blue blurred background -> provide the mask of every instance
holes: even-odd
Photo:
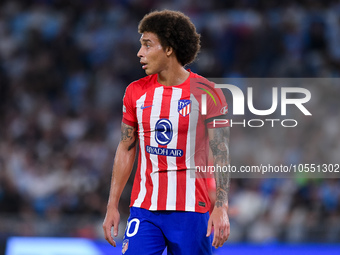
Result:
[[[130,82],[145,76],[136,55],[140,45],[137,30],[139,20],[151,10],[168,8],[182,11],[190,16],[202,38],[202,48],[197,61],[188,67],[205,77],[340,77],[340,2],[333,0],[289,0],[285,1],[245,0],[218,1],[180,0],[173,1],[139,0],[0,0],[0,250],[4,251],[6,242],[11,236],[36,237],[81,237],[102,241],[102,222],[105,214],[115,149],[120,139],[120,130],[122,99],[126,87]],[[320,243],[335,244],[340,242],[340,179],[301,179],[239,179],[232,182],[230,203],[237,211],[231,218],[232,232],[228,243]],[[274,164],[303,163],[339,163],[340,148],[339,109],[340,84],[317,91],[317,100],[312,106],[311,112],[318,112],[320,117],[317,122],[306,121],[302,131],[289,131],[278,134],[273,129],[260,131],[268,134],[266,139],[233,129],[231,143],[231,156],[233,164],[256,164],[265,159]],[[120,206],[121,216],[120,239],[124,231],[133,177],[132,175],[122,196]],[[276,154],[273,140],[286,143],[283,150]],[[244,155],[245,148],[254,148],[253,153]],[[268,95],[263,93],[260,99],[266,101]]]

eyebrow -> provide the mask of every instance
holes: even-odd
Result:
[[[152,42],[151,41],[150,39],[141,39],[140,42],[146,42],[144,43],[148,42]]]

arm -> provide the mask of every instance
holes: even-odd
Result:
[[[110,193],[108,201],[107,210],[103,226],[105,238],[111,245],[116,246],[116,244],[111,235],[111,230],[114,226],[114,236],[118,236],[118,228],[120,217],[118,210],[118,206],[120,197],[129,177],[130,176],[135,158],[137,138],[136,135],[136,128],[128,125],[122,122],[121,127],[121,140],[118,146],[115,157],[112,174]]]
[[[208,224],[207,236],[209,236],[211,233],[212,226],[214,226],[214,237],[212,245],[216,248],[221,247],[228,238],[230,233],[230,228],[229,219],[227,214],[228,208],[228,198],[230,174],[227,170],[226,172],[220,171],[215,171],[216,191],[216,200],[215,205],[210,217]],[[229,135],[230,131],[229,127],[224,127],[220,128],[208,129],[209,139],[209,144],[213,154],[214,158],[214,165],[222,167],[229,165]]]

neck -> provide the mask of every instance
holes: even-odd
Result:
[[[173,86],[181,84],[188,78],[190,74],[184,67],[179,64],[178,64],[171,67],[165,69],[158,73],[158,82],[163,85],[168,86]]]

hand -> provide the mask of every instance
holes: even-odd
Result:
[[[230,232],[230,225],[228,216],[227,211],[228,207],[224,206],[219,207],[215,206],[210,216],[208,223],[207,233],[207,237],[211,235],[212,227],[213,225],[214,227],[214,236],[212,244],[215,248],[222,247],[223,245],[227,240],[229,236]]]
[[[116,247],[116,243],[113,238],[111,234],[111,230],[113,226],[114,228],[114,236],[117,237],[118,233],[118,228],[120,219],[120,215],[117,208],[115,208],[113,209],[108,207],[105,218],[103,224],[104,235],[106,240],[113,246]]]

